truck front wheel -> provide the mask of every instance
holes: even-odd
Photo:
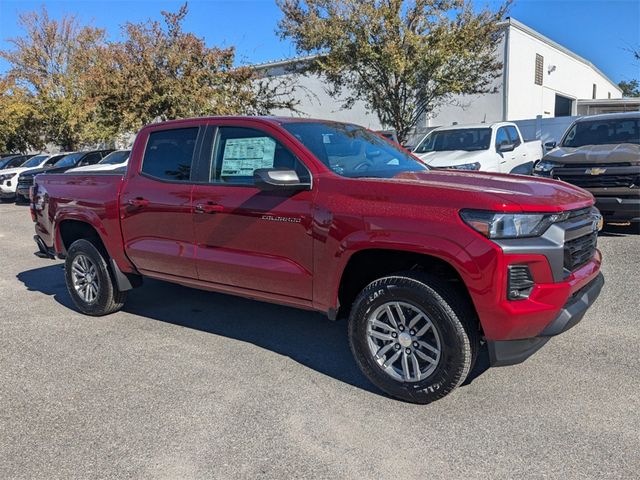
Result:
[[[352,351],[358,365],[371,382],[389,395],[408,402],[426,404],[444,397],[464,381],[473,366],[479,345],[479,334],[475,316],[467,301],[445,281],[421,272],[406,272],[376,280],[367,286],[359,295],[354,303],[349,320],[349,338]]]
[[[68,291],[76,307],[84,314],[95,316],[103,316],[117,311],[123,307],[127,292],[119,291],[104,256],[94,244],[87,240],[82,239],[74,242],[68,250],[65,265],[65,279]]]

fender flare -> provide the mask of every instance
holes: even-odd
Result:
[[[101,241],[110,258],[110,263],[113,269],[116,280],[122,291],[130,289],[139,284],[139,279],[133,278],[139,276],[137,270],[124,253],[124,247],[115,252],[110,246],[113,241],[110,242],[109,233],[101,219],[96,212],[89,210],[77,211],[59,210],[54,218],[52,223],[54,234],[54,248],[57,254],[62,256],[67,252],[61,236],[60,225],[66,221],[75,221],[84,223],[91,227],[97,234]],[[121,244],[122,240],[119,238],[114,240]]]
[[[448,238],[437,235],[415,233],[411,234],[387,230],[383,232],[365,231],[354,232],[343,239],[336,254],[336,265],[330,277],[332,281],[329,291],[329,298],[321,300],[319,304],[326,302],[328,305],[322,310],[329,311],[337,310],[340,285],[346,268],[352,256],[357,253],[368,250],[385,250],[407,252],[433,257],[450,265],[458,274],[468,289],[469,283],[481,278],[481,270],[475,261],[464,248],[467,245],[461,245]]]

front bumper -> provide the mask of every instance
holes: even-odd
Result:
[[[23,186],[19,185],[16,190],[16,194],[28,198],[29,196],[30,185],[28,186]]]
[[[628,198],[604,197],[596,196],[596,206],[601,212],[604,217],[606,222],[640,222],[640,196]]]
[[[15,180],[12,179],[0,184],[0,198],[14,198],[16,194],[16,187]],[[12,185],[8,185],[9,181]]]
[[[568,330],[580,322],[589,308],[597,299],[604,284],[604,276],[600,273],[594,280],[571,296],[554,320],[536,337],[526,339],[497,341],[487,341],[491,366],[505,366],[521,363],[542,347],[552,337]]]

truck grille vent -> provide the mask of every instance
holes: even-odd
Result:
[[[580,187],[587,188],[631,187],[634,186],[639,186],[640,182],[638,175],[601,175],[597,176],[581,175],[571,175],[557,174],[553,177],[555,178]]]
[[[508,270],[508,288],[507,295],[509,300],[520,300],[528,298],[535,284],[532,277],[529,267],[526,265],[509,265]]]
[[[34,183],[34,177],[29,177],[25,178],[19,177],[18,184],[17,182],[18,187],[25,187],[32,186]]]
[[[587,208],[578,209],[570,211],[569,210],[569,215],[568,219],[572,220],[584,217],[591,215],[592,207],[585,207]]]
[[[597,232],[591,232],[593,233],[566,242],[564,252],[564,268],[572,272],[584,265],[593,257],[597,246]]]

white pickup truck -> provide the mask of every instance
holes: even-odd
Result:
[[[500,122],[492,124],[458,125],[437,128],[428,133],[412,152],[430,166],[436,168],[475,170],[503,173],[532,174],[534,164],[542,158],[543,152],[541,141],[537,140],[529,141],[524,141],[516,124],[508,122]]]

